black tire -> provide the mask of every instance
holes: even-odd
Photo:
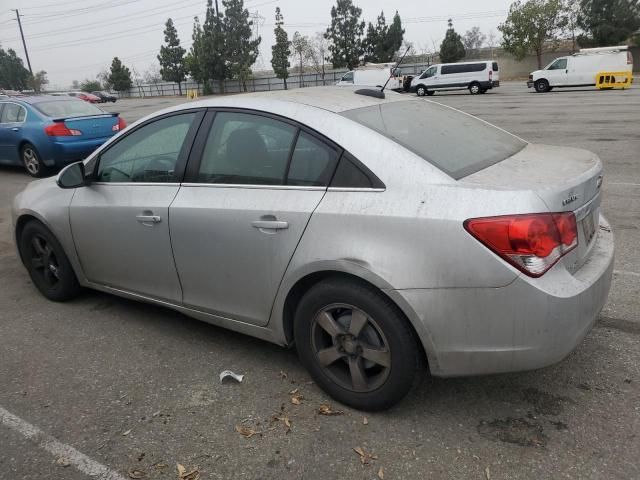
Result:
[[[371,411],[387,409],[401,400],[411,389],[419,378],[424,365],[423,356],[414,331],[399,309],[378,290],[366,284],[342,278],[334,278],[322,281],[311,288],[300,301],[295,314],[294,335],[299,358],[317,384],[337,401],[357,409]]]
[[[435,91],[433,90],[427,90],[426,95],[431,96],[433,96],[435,93]]]
[[[20,158],[28,174],[34,177],[39,178],[45,176],[48,170],[46,166],[43,162],[36,148],[31,143],[25,143],[20,150]]]
[[[423,96],[426,94],[428,94],[428,92],[427,88],[423,85],[418,85],[416,89],[416,92],[417,96]]]
[[[475,95],[480,94],[482,89],[482,88],[478,82],[472,82],[468,87],[470,94]]]
[[[40,292],[48,299],[60,302],[67,301],[77,296],[80,292],[81,288],[71,265],[60,244],[51,232],[41,223],[37,221],[31,221],[24,226],[19,241],[19,249],[22,260],[32,280]]]
[[[550,89],[549,82],[545,79],[540,79],[535,82],[534,85],[536,92],[541,93],[545,93],[549,91],[550,91]]]

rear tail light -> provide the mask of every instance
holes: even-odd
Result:
[[[47,126],[44,130],[46,135],[51,136],[78,136],[82,135],[82,131],[75,129],[69,129],[64,122],[57,122]]]
[[[577,226],[575,216],[571,211],[570,212],[552,213],[513,215],[469,219],[464,222],[464,227],[470,234],[503,259],[531,277],[540,277],[548,270],[563,256],[577,246],[578,242]]]
[[[493,72],[491,69],[489,72],[489,80],[491,81],[493,76]]]
[[[112,131],[117,132],[123,129],[127,126],[125,121],[120,117],[118,117],[118,123],[112,126]]]
[[[633,60],[632,53],[629,51],[627,51],[627,63],[628,65],[632,65],[633,64]]]

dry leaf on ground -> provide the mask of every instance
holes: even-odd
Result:
[[[361,447],[356,447],[352,449],[359,455],[360,460],[363,465],[366,465],[370,463],[370,460],[377,460],[377,455],[373,455],[368,453]]]
[[[289,418],[285,415],[277,416],[279,415],[274,415],[270,418],[272,422],[278,421],[282,421],[286,428],[286,434],[287,432],[288,434],[291,429],[291,422]]]
[[[491,480],[491,477],[490,468],[488,465],[485,469],[485,474],[486,480]]]
[[[279,374],[281,379],[286,379],[288,377],[287,373],[283,372],[285,371],[280,371]]]
[[[56,460],[56,464],[63,467],[67,467],[70,466],[70,461],[65,457],[60,457]]]
[[[133,479],[140,479],[145,478],[146,474],[144,471],[135,469],[130,469],[128,472],[128,476]]]
[[[151,465],[157,470],[162,470],[169,467],[170,466],[164,463],[158,463]]]
[[[301,393],[297,393],[297,389],[296,389],[295,393],[292,394],[291,399],[291,403],[295,405],[299,405],[301,404],[303,399],[304,399],[303,395]]]
[[[363,425],[368,425],[369,421],[368,423],[368,419],[365,415],[365,417],[363,417]]]
[[[179,463],[177,463],[176,466],[178,474],[178,480],[197,480],[201,477],[199,471],[197,467],[192,468],[188,470],[182,465]]]
[[[318,413],[321,415],[330,416],[339,415],[343,415],[344,413],[343,411],[337,410],[332,410],[331,406],[327,404],[322,404],[319,406]]]
[[[380,480],[384,480],[384,472],[383,467],[380,467],[380,468],[377,475]]]
[[[240,425],[235,425],[235,430],[241,435],[246,438],[250,438],[253,436],[257,433],[256,431],[248,427]]]
[[[122,436],[127,436],[131,433],[132,429],[130,429],[122,433]]]

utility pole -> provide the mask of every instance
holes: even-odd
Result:
[[[18,21],[19,28],[23,45],[27,62],[29,70],[33,77],[33,73],[30,61],[26,44],[24,37],[23,30],[21,24],[20,15],[18,9],[15,9],[17,21]]]

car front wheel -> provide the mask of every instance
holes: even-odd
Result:
[[[537,93],[544,93],[550,91],[551,89],[548,81],[544,79],[540,79],[534,83],[534,87]]]
[[[421,85],[417,87],[416,92],[418,96],[425,96],[427,93],[428,92],[425,86]]]
[[[46,175],[47,171],[46,167],[42,161],[37,151],[33,145],[28,143],[22,146],[20,153],[23,165],[29,174],[34,177],[41,177]]]
[[[324,280],[310,289],[301,300],[296,311],[294,329],[295,342],[300,360],[320,387],[339,402],[358,409],[374,411],[388,408],[400,401],[410,390],[419,376],[422,365],[422,355],[414,332],[398,308],[383,294],[367,284],[340,278]]]
[[[71,265],[60,244],[49,230],[41,223],[37,221],[31,221],[25,225],[19,239],[19,247],[20,255],[32,280],[40,292],[47,298],[54,301],[67,301],[78,295],[80,287]]]

